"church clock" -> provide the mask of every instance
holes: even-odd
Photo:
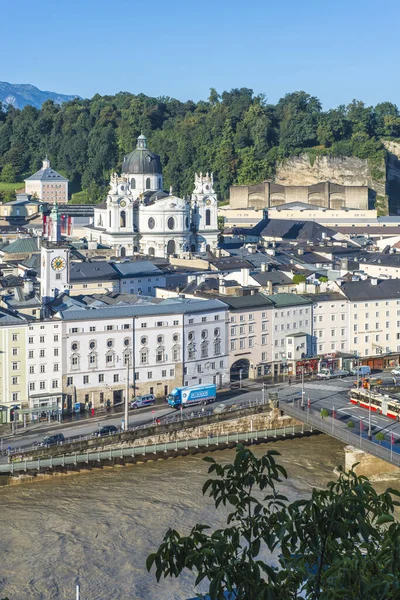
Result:
[[[56,256],[51,262],[51,266],[54,271],[59,272],[63,271],[66,267],[66,260],[61,256]]]
[[[121,200],[120,203],[120,207],[124,208],[126,206],[126,202],[125,200]]]

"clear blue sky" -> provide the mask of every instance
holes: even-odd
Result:
[[[275,102],[287,92],[302,90],[319,97],[326,109],[358,98],[372,105],[385,100],[400,104],[399,63],[400,59],[399,0],[285,0],[169,0],[122,0],[115,2],[108,0],[0,0],[0,80],[15,83],[31,83],[42,89],[90,97],[96,93],[113,94],[119,91],[171,96],[182,100],[207,98],[210,86],[220,91],[243,86],[265,94],[270,102]]]

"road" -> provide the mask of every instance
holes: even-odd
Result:
[[[354,432],[359,431],[361,421],[363,424],[363,430],[366,434],[368,427],[368,410],[350,404],[348,393],[354,383],[354,378],[315,381],[306,381],[304,386],[305,406],[310,398],[310,410],[320,412],[322,408],[327,409],[331,415],[334,410],[335,418],[345,422],[352,420],[355,424]],[[16,450],[23,449],[28,449],[42,440],[45,435],[62,432],[67,439],[79,439],[90,435],[100,427],[105,424],[120,426],[123,412],[111,415],[106,414],[99,417],[89,418],[77,422],[44,424],[13,436],[6,436],[0,441],[1,449],[5,450],[9,447]],[[165,404],[157,404],[151,409],[131,410],[129,416],[130,428],[152,423],[154,419],[178,414]],[[216,404],[222,403],[228,406],[262,398],[262,389],[258,385],[249,389],[237,390],[222,396]],[[400,424],[386,417],[371,413],[372,436],[382,430],[388,437],[393,433],[395,441],[400,441]],[[295,383],[289,386],[287,383],[266,388],[265,398],[269,390],[274,392],[278,391],[281,404],[285,402],[294,402],[300,405],[301,393],[301,383]],[[185,413],[193,411],[192,407],[184,410]]]

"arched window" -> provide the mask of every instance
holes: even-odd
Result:
[[[209,226],[211,223],[211,211],[208,209],[207,209],[205,214],[206,220],[206,226]]]
[[[214,355],[218,355],[221,354],[221,340],[218,338],[214,340]]]
[[[207,341],[203,341],[201,344],[201,358],[208,358],[208,343]]]
[[[135,178],[132,178],[131,181],[131,189],[136,189],[136,182]]]
[[[120,213],[120,226],[121,228],[125,228],[126,226],[126,213],[123,209]]]
[[[147,178],[146,181],[146,189],[150,189],[150,178]]]

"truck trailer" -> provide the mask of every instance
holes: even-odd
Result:
[[[200,385],[174,388],[168,396],[167,398],[168,404],[172,407],[177,408],[199,404],[207,404],[216,400],[216,384],[209,384],[207,385]]]

